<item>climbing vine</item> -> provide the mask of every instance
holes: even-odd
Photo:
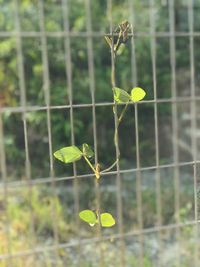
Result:
[[[61,148],[54,152],[54,157],[62,162],[67,164],[72,163],[79,160],[84,159],[86,163],[91,169],[94,174],[98,187],[99,186],[102,174],[109,171],[119,162],[120,158],[120,154],[118,146],[118,129],[121,122],[124,117],[127,108],[130,103],[136,103],[140,101],[145,97],[146,93],[143,89],[139,87],[135,87],[131,89],[129,94],[127,91],[116,86],[115,75],[115,71],[116,57],[120,54],[122,49],[130,37],[130,31],[132,27],[128,21],[122,21],[110,35],[104,35],[105,39],[110,49],[112,58],[111,75],[111,81],[113,93],[113,110],[115,121],[114,143],[117,149],[118,148],[117,158],[113,164],[104,170],[101,170],[101,165],[99,162],[95,165],[92,161],[94,154],[93,149],[89,145],[85,143],[80,146],[69,146]],[[94,211],[87,209],[80,211],[79,216],[80,218],[91,226],[98,224],[102,227],[111,227],[116,224],[114,217],[108,212],[102,212],[99,205],[97,209],[98,210]],[[124,107],[118,115],[117,104],[124,105]]]

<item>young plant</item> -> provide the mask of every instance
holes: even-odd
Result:
[[[113,31],[111,35],[104,35],[105,39],[110,48],[112,57],[111,78],[114,102],[113,105],[113,112],[116,119],[114,138],[114,143],[117,148],[118,144],[118,130],[119,126],[130,103],[136,103],[141,100],[145,97],[146,93],[142,88],[136,87],[131,90],[130,94],[126,91],[120,88],[116,87],[115,76],[115,66],[116,58],[121,48],[128,40],[130,36],[129,33],[130,29],[132,28],[128,21],[124,21],[119,24],[117,28]],[[120,157],[120,153],[118,153],[117,159],[111,166],[104,170],[101,170],[100,163],[97,163],[96,166],[92,164],[91,159],[93,158],[94,154],[93,150],[88,144],[84,143],[80,148],[76,146],[70,146],[64,147],[58,150],[54,153],[54,157],[62,162],[67,164],[72,163],[79,160],[84,159],[89,166],[93,172],[98,186],[99,186],[100,180],[102,173],[108,172],[110,170],[119,162]],[[111,227],[115,224],[115,220],[111,214],[107,212],[103,213],[100,210],[99,206],[96,212],[89,209],[82,210],[79,214],[80,218],[91,226],[93,226],[97,224],[101,227]],[[123,108],[121,113],[118,116],[117,108],[117,104],[125,104],[124,108]]]

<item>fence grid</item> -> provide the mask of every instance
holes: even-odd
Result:
[[[62,9],[63,31],[55,31],[49,32],[45,30],[45,0],[38,0],[39,27],[39,31],[22,31],[20,23],[20,4],[18,0],[13,0],[15,30],[9,32],[0,30],[0,43],[2,38],[15,38],[20,98],[20,105],[15,107],[9,106],[0,106],[0,189],[3,196],[5,207],[8,207],[8,191],[12,189],[19,189],[24,186],[29,193],[29,203],[31,211],[31,222],[29,231],[33,237],[35,236],[34,221],[34,213],[32,205],[32,194],[33,186],[45,184],[50,184],[53,195],[57,196],[57,183],[63,181],[72,181],[74,201],[73,205],[76,231],[77,233],[76,240],[65,243],[60,243],[58,229],[58,216],[55,204],[51,203],[51,212],[50,216],[53,223],[53,245],[35,246],[36,241],[32,239],[31,248],[17,253],[12,251],[12,241],[10,235],[10,222],[9,213],[6,208],[6,225],[7,251],[0,256],[0,266],[2,261],[6,261],[6,266],[14,266],[14,259],[31,255],[36,259],[38,254],[44,254],[51,251],[55,256],[55,266],[60,266],[59,251],[62,249],[75,248],[77,256],[76,266],[81,266],[81,247],[87,244],[98,243],[111,240],[119,241],[119,247],[120,267],[126,266],[126,237],[137,237],[139,244],[139,266],[146,266],[144,261],[145,255],[145,237],[152,233],[157,234],[158,244],[158,267],[163,249],[162,232],[174,230],[176,240],[180,241],[182,228],[193,226],[195,239],[194,266],[199,266],[199,240],[198,187],[199,183],[198,172],[198,166],[200,162],[198,158],[198,142],[196,134],[198,127],[197,121],[199,117],[197,108],[200,101],[200,94],[198,97],[195,75],[198,71],[195,66],[195,52],[194,39],[200,37],[200,31],[194,30],[194,10],[200,9],[193,0],[188,0],[186,5],[180,7],[187,9],[188,21],[188,31],[176,31],[175,22],[175,0],[161,1],[160,5],[168,8],[168,15],[169,31],[156,31],[156,18],[157,6],[154,0],[149,0],[147,4],[142,3],[143,7],[149,9],[149,33],[135,30],[130,34],[131,38],[131,81],[135,87],[138,83],[139,62],[137,62],[137,54],[136,39],[149,38],[152,78],[153,98],[133,105],[134,111],[135,144],[136,164],[131,168],[123,169],[118,162],[116,169],[102,174],[102,177],[116,177],[116,185],[117,233],[105,235],[99,227],[97,236],[89,238],[82,238],[79,232],[81,225],[78,216],[80,209],[80,180],[84,179],[86,183],[89,178],[93,177],[92,173],[79,174],[77,170],[77,164],[73,163],[73,175],[56,177],[53,156],[52,111],[56,110],[69,112],[71,145],[77,144],[75,129],[75,111],[90,108],[92,116],[92,139],[95,155],[95,166],[98,162],[100,146],[98,140],[97,107],[113,107],[113,102],[96,102],[96,76],[94,46],[96,37],[103,38],[105,32],[93,31],[92,16],[92,0],[83,0],[86,16],[86,31],[80,32],[71,31],[69,18],[71,1],[65,0],[58,1]],[[4,115],[9,113],[21,115],[23,126],[25,161],[25,180],[8,181],[7,164],[5,150]],[[43,110],[46,114],[46,123],[48,139],[49,160],[49,177],[33,178],[30,155],[27,114]],[[23,38],[39,38],[41,43],[42,75],[45,106],[32,106],[27,103],[27,89],[25,73]],[[51,105],[50,72],[48,49],[48,38],[59,38],[63,37],[66,84],[69,104],[63,105]],[[73,78],[72,39],[79,37],[86,41],[86,51],[87,55],[89,87],[91,103],[74,103],[73,87]],[[139,109],[148,103],[153,105],[155,164],[150,166],[143,166],[141,162],[140,143],[141,142]],[[158,98],[158,93],[157,42],[158,38],[167,38],[169,42],[169,54],[171,81],[171,97]],[[135,174],[136,188],[137,217],[138,229],[134,229],[127,232],[124,227],[123,206],[123,176]],[[189,42],[189,67],[190,77],[189,96],[179,96],[177,89],[177,51],[176,44],[177,38],[187,38]],[[171,163],[162,163],[160,157],[161,141],[159,119],[159,105],[163,103],[170,105],[171,109],[171,127],[173,159]],[[154,227],[144,228],[143,206],[143,172],[155,171],[155,202],[156,222]],[[193,219],[183,222],[180,217],[181,201],[180,197],[181,183],[180,167],[193,167]],[[190,115],[191,160],[185,161],[180,161],[179,143],[176,141],[180,139],[179,120],[179,104],[189,104]],[[161,184],[163,180],[162,170],[173,169],[174,211],[175,215],[174,222],[163,224],[163,211],[166,207],[162,201],[162,193]],[[137,26],[136,16],[137,8],[133,0],[126,0],[130,14],[130,23]],[[107,0],[108,24],[111,33],[114,27],[113,6],[115,1]],[[98,185],[94,183],[97,209],[102,200],[102,194]],[[182,266],[180,247],[179,243],[176,252],[176,266]],[[105,252],[100,246],[98,251],[101,267],[105,262]],[[119,156],[119,142],[116,147],[116,160]],[[111,54],[111,64],[114,65],[114,55]],[[115,115],[115,127],[117,127]]]

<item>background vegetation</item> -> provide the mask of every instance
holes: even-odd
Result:
[[[45,110],[27,112],[26,117],[28,132],[28,142],[31,164],[31,179],[40,182],[33,186],[27,186],[24,133],[22,113],[12,111],[22,106],[20,87],[16,37],[16,21],[14,1],[0,0],[0,32],[7,32],[0,38],[0,89],[1,103],[4,109],[1,115],[3,120],[7,175],[7,182],[15,182],[14,186],[8,187],[6,195],[4,190],[1,171],[0,222],[0,254],[15,253],[31,249],[63,243],[78,242],[79,238],[87,238],[96,236],[95,229],[92,229],[77,221],[75,209],[75,187],[71,180],[57,182],[55,188],[50,182],[43,184],[43,179],[50,176],[48,135],[47,126],[47,114]],[[151,50],[150,21],[151,8],[148,1],[134,0],[134,24],[137,73],[137,83],[132,74],[135,70],[131,65],[132,42],[127,43],[127,47],[117,60],[117,85],[127,91],[137,84],[147,90],[146,100],[154,99]],[[47,36],[47,49],[49,65],[50,87],[50,103],[52,107],[65,105],[69,105],[69,89],[67,85],[66,68],[64,44],[65,38],[57,34],[64,29],[62,0],[44,0],[45,30],[50,33]],[[88,66],[87,39],[85,35],[88,16],[84,0],[68,0],[70,32],[75,33],[71,38],[71,54],[73,97],[73,104],[92,104],[89,84],[90,80]],[[112,102],[112,93],[110,79],[110,53],[102,34],[109,32],[109,23],[107,1],[91,1],[92,23],[92,30],[97,33],[93,38],[93,46],[95,73],[95,103]],[[176,172],[174,167],[161,169],[161,187],[162,223],[165,225],[176,222],[175,195],[180,194],[180,218],[182,222],[194,219],[193,192],[193,169],[189,167],[179,167],[180,192],[175,192],[174,183]],[[25,77],[27,107],[45,107],[41,36],[29,37],[22,34],[23,61]],[[77,246],[44,252],[37,255],[14,258],[11,264],[5,260],[0,260],[0,267],[9,266],[17,267],[22,266],[76,266],[78,260],[81,267],[95,266],[99,255],[97,251],[98,245],[94,248],[91,242],[81,247],[80,258],[77,257]],[[160,254],[160,266],[176,266],[174,255],[179,244],[182,262],[181,266],[190,266],[195,249],[195,235],[192,226],[183,229],[179,238],[175,239],[175,230],[161,232],[163,248]],[[154,104],[144,103],[138,106],[141,167],[156,166],[155,148]],[[113,141],[114,129],[112,107],[101,105],[96,108],[97,121],[98,155],[103,168],[113,162],[115,153]],[[170,41],[169,35],[164,36],[156,37],[157,94],[159,99],[167,99],[172,97],[171,86]],[[172,135],[172,104],[167,102],[159,102],[158,107],[158,123],[160,164],[174,163]],[[189,36],[176,36],[176,80],[178,97],[190,97],[190,67]],[[138,229],[136,186],[136,175],[134,171],[122,175],[123,216],[124,232],[130,232]],[[120,132],[121,159],[120,166],[122,170],[136,168],[136,155],[134,109],[130,106]],[[142,211],[144,228],[154,227],[157,223],[155,182],[156,176],[154,171],[144,170],[141,174],[143,207]],[[179,158],[181,162],[193,160],[190,150],[191,143],[190,122],[191,115],[190,101],[177,103],[178,119],[178,137],[181,142],[177,143]],[[63,146],[71,145],[70,108],[62,109],[51,108],[52,143],[54,151]],[[77,146],[85,142],[93,146],[93,124],[91,107],[74,108],[74,133]],[[19,2],[19,13],[21,32],[29,33],[40,32],[39,0],[24,0]],[[101,196],[103,209],[108,210],[117,216],[116,187],[116,176],[110,175],[102,179]],[[93,177],[79,179],[78,185],[79,203],[80,209],[95,208],[95,193]],[[169,10],[168,1],[155,1],[154,12],[156,32],[169,32]],[[145,267],[156,266],[157,259],[156,255],[159,249],[157,234],[150,234],[145,237],[144,242],[145,254],[144,259]],[[175,32],[189,32],[187,0],[185,5],[182,1],[175,1]],[[113,24],[116,25],[124,19],[132,20],[133,10],[129,9],[131,1],[122,1],[114,0],[113,5]],[[130,236],[125,239],[125,255],[127,266],[138,266],[138,258],[139,248],[137,238]],[[106,266],[120,266],[116,254],[119,250],[118,240],[103,243]],[[199,83],[200,54],[199,49],[200,39],[197,35],[194,39],[196,96],[200,96]],[[55,178],[67,177],[73,174],[72,167],[55,162]],[[196,0],[194,10],[194,31],[200,31],[200,1]],[[77,174],[89,174],[84,164],[77,163]],[[102,233],[106,235],[119,232],[116,227]],[[10,233],[8,239],[7,232],[8,228]]]

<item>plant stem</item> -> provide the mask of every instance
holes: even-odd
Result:
[[[115,122],[116,125],[115,126],[114,141],[115,147],[118,147],[117,152],[117,158],[115,162],[110,166],[102,171],[100,172],[103,173],[107,172],[110,170],[119,162],[120,154],[119,148],[118,145],[118,132],[119,126],[121,122],[128,107],[129,103],[130,102],[127,102],[121,113],[119,117],[118,118],[117,111],[117,105],[116,101],[114,101],[113,110],[114,116],[116,121]],[[112,87],[115,87],[116,85],[115,70],[116,56],[114,50],[114,45],[112,40],[111,54],[112,56],[112,62],[111,67],[112,65],[111,76],[111,81]]]
[[[95,175],[96,173],[96,171],[94,167],[86,156],[84,156],[84,158],[88,164],[90,168],[91,168]]]
[[[118,129],[121,122],[123,118],[129,104],[129,102],[127,102],[120,115],[118,119],[117,128],[115,129],[114,138],[114,142],[116,145],[116,135],[118,135]],[[114,168],[114,166],[118,163],[119,159],[118,157],[115,162],[107,168],[102,171],[101,172],[101,173],[105,173],[109,171],[113,168]],[[113,112],[115,112],[114,110],[114,106],[113,108]]]
[[[116,160],[117,170],[119,167],[119,165],[118,165],[120,157],[119,141],[118,136],[118,130],[120,122],[125,112],[127,107],[125,105],[125,107],[122,112],[120,116],[120,121],[119,121],[117,109],[117,104],[115,100],[114,101],[113,110],[114,118],[115,128],[114,137],[114,141],[116,152]],[[111,56],[111,79],[112,87],[116,87],[115,66],[116,62],[116,57],[114,49],[114,38],[112,38]]]
[[[119,125],[124,115],[127,108],[128,104],[124,107],[120,116],[120,121],[119,119],[117,109],[117,102],[114,100],[113,110],[115,127],[114,140],[115,147],[116,153],[116,166],[117,174],[116,178],[117,194],[117,202],[118,216],[119,232],[121,236],[123,236],[123,228],[122,209],[122,204],[121,185],[120,171],[119,162],[120,157],[119,138],[118,131]],[[116,57],[114,53],[114,38],[112,38],[112,45],[111,54],[112,66],[111,64],[112,70],[112,86],[114,87],[116,86],[115,73],[115,69]],[[125,247],[124,246],[124,242],[123,237],[121,237],[120,240],[120,258],[121,266],[125,266],[124,251]]]
[[[123,118],[129,104],[129,102],[127,102],[120,115],[118,121],[118,128],[119,126],[119,125],[121,122]]]
[[[90,168],[91,168],[94,173],[98,182],[99,178],[100,180],[100,171],[98,170],[99,166],[99,165],[97,162],[96,169],[94,167],[86,156],[84,156],[84,158],[88,164]]]
[[[101,172],[101,173],[105,173],[109,171],[116,165],[119,160],[118,158],[114,163],[107,168],[102,171]]]

